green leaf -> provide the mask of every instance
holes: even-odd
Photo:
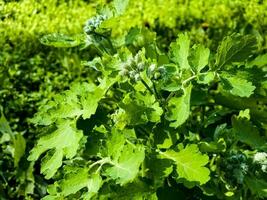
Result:
[[[96,194],[100,188],[102,184],[102,179],[100,175],[96,173],[93,173],[89,176],[88,172],[86,168],[84,169],[85,168],[74,171],[72,170],[73,172],[63,179],[63,181],[59,183],[63,196],[67,196],[71,194],[75,194],[78,191],[85,187],[87,187],[86,197],[88,198],[88,199]]]
[[[64,48],[68,47],[72,47],[79,46],[83,41],[83,35],[70,36],[58,33],[52,33],[54,34],[49,34],[44,36],[40,39],[41,43],[48,46],[60,47],[64,47]]]
[[[137,179],[137,180],[122,187],[116,185],[111,188],[112,187],[107,188],[107,190],[99,194],[99,199],[102,200],[112,199],[117,200],[129,200],[127,199],[134,200],[156,200],[158,199],[155,191],[147,182]]]
[[[181,80],[178,79],[174,77],[172,77],[172,78],[164,82],[163,83],[161,89],[167,91],[171,92],[175,92],[181,90],[182,86]]]
[[[248,63],[247,64],[248,67],[254,67],[252,66],[262,67],[267,65],[267,54],[262,54],[264,55],[260,55],[258,56],[253,60]]]
[[[124,133],[128,130],[127,129],[123,129],[123,131],[119,131],[118,129],[113,128],[107,140],[107,146],[106,144],[107,152],[107,156],[111,157],[111,159],[117,160],[120,155],[120,153],[124,147],[126,140]],[[133,131],[134,133],[134,130]]]
[[[88,189],[87,190],[83,192],[81,199],[90,199],[98,193],[98,191],[102,185],[102,179],[99,173],[90,173],[89,175],[89,170],[88,168],[68,167],[66,171],[65,169],[65,174],[64,178],[60,181],[55,183],[54,185],[50,186],[49,191],[48,189],[50,195],[46,196],[44,199],[50,199],[62,197],[66,197],[72,194],[76,193],[84,188]],[[56,191],[61,191],[59,192]]]
[[[150,153],[149,157],[150,158],[146,160],[146,166],[148,170],[149,176],[153,178],[155,186],[158,187],[162,187],[164,184],[164,180],[172,173],[173,169],[173,164],[172,160],[166,159],[160,159],[160,157],[156,157],[155,155],[151,155]]]
[[[77,118],[81,116],[85,119],[89,118],[95,113],[98,106],[98,102],[103,98],[107,90],[114,82],[113,78],[109,80],[103,79],[97,87],[95,84],[86,82],[75,84],[68,90],[61,94],[54,96],[54,100],[50,101],[41,107],[40,110],[31,121],[36,124],[43,125],[49,125],[61,119],[72,119]]]
[[[202,152],[211,152],[215,153],[220,152],[225,152],[226,150],[226,146],[227,148],[225,140],[222,138],[221,137],[218,141],[214,142],[215,141],[210,142],[206,142],[204,141],[199,143],[199,148],[201,151]]]
[[[136,138],[134,129],[127,129],[119,130],[113,127],[110,133],[105,133],[106,138],[100,139],[103,141],[97,144],[102,147],[97,148],[100,150],[96,152],[98,156],[102,158],[101,160],[92,163],[92,165],[100,164],[99,171],[103,165],[103,171],[104,175],[108,177],[109,179],[114,180],[117,184],[124,185],[135,180],[139,172],[139,168],[145,157],[144,147],[139,144],[134,144],[129,141]],[[97,137],[94,139],[98,139]]]
[[[128,124],[130,124],[135,125],[144,123],[148,122],[148,118],[146,114],[147,113],[153,111],[151,108],[147,108],[146,106],[138,104],[138,102],[134,101],[132,101],[132,99],[129,94],[126,98],[124,98],[123,104],[120,105],[120,106],[125,112],[127,116],[128,121],[129,120]]]
[[[111,81],[103,80],[100,85],[95,88],[91,88],[91,90],[87,93],[82,93],[81,100],[80,98],[83,111],[83,119],[87,119],[91,117],[91,115],[95,114],[96,110],[98,106],[98,102],[103,98],[107,90],[112,83],[108,83]]]
[[[65,198],[56,196],[48,195],[44,197],[40,200],[65,200],[63,199]]]
[[[255,149],[260,149],[264,147],[264,144],[266,147],[266,142],[264,138],[260,136],[260,134],[257,127],[253,125],[250,121],[245,118],[237,117],[233,117],[232,120],[232,124],[234,132],[235,135],[238,140],[250,146]]]
[[[139,172],[139,168],[145,157],[145,153],[143,145],[139,145],[133,146],[133,144],[126,144],[121,150],[120,154],[118,155],[116,160],[112,160],[111,164],[114,166],[108,168],[105,170],[105,174],[112,179],[116,180],[116,183],[121,185],[125,185],[125,184],[133,181],[137,176]]]
[[[17,167],[20,160],[23,155],[24,155],[26,146],[26,142],[23,136],[19,133],[17,134],[16,134],[13,143],[14,141],[13,147],[14,145],[14,161],[15,167]]]
[[[197,77],[197,82],[200,84],[210,84],[215,78],[215,73],[211,71],[209,71],[209,72],[201,74],[200,73]]]
[[[119,105],[122,110],[115,116],[115,121],[118,123],[122,123],[130,125],[133,125],[144,124],[150,121],[151,122],[159,122],[160,118],[163,113],[163,109],[160,107],[159,102],[157,102],[155,97],[147,92],[144,95],[142,91],[138,92],[126,94],[123,100]]]
[[[75,129],[75,121],[65,120],[57,124],[57,129],[53,132],[47,135],[41,137],[37,142],[36,146],[32,149],[28,158],[29,161],[35,161],[39,158],[41,154],[47,152],[45,157],[43,159],[41,165],[41,171],[45,176],[46,179],[53,177],[59,167],[61,167],[62,163],[63,156],[66,156],[67,159],[70,159],[74,157],[79,147],[79,142],[83,136],[82,131]]]
[[[190,40],[188,35],[186,34],[179,34],[177,39],[176,42],[171,43],[170,48],[170,54],[171,60],[175,62],[180,68],[181,69],[190,69],[190,64],[189,66],[188,60],[190,44]]]
[[[207,111],[207,116],[203,123],[204,127],[207,127],[211,125],[211,124],[215,124],[217,123],[228,115],[232,113],[233,111],[226,108],[221,108],[223,109],[218,109],[208,112]]]
[[[0,106],[0,117],[1,115],[0,120],[0,132],[10,134],[8,135],[13,135],[13,133],[9,125],[9,124],[4,115],[2,106]]]
[[[202,155],[199,151],[197,145],[193,144],[187,146],[183,149],[181,151],[177,152],[173,150],[168,150],[165,152],[160,152],[161,156],[164,158],[170,159],[170,160],[174,161],[178,175],[179,178],[184,178],[188,181],[195,182],[199,182],[201,186],[203,184],[204,184],[209,181],[210,177],[209,176],[210,172],[208,168],[204,167],[209,161],[209,157],[206,155]]]
[[[176,128],[183,124],[188,118],[190,114],[190,100],[192,85],[189,85],[185,90],[183,96],[179,97],[173,97],[169,100],[168,105],[168,111],[165,117],[167,120],[171,121],[170,126]]]
[[[26,142],[23,136],[19,133],[14,134],[12,131],[10,126],[4,115],[2,106],[0,106],[0,132],[3,133],[4,137],[0,138],[1,140],[5,141],[9,141],[11,140],[13,144],[11,145],[10,146],[11,149],[10,150],[14,159],[14,166],[18,168],[18,164],[22,156],[24,155],[26,146]],[[8,135],[5,135],[6,134]]]
[[[210,50],[202,45],[194,45],[191,51],[189,61],[190,59],[190,65],[192,68],[194,72],[199,73],[204,67],[208,65],[209,61]]]
[[[233,34],[233,35],[225,37],[224,39],[217,50],[215,68],[216,70],[220,70],[224,66],[233,62],[244,62],[252,53],[257,47],[257,42],[256,37],[251,35],[247,35],[243,36],[239,34]]]
[[[162,125],[158,125],[155,129],[154,127],[153,134],[154,144],[160,149],[167,149],[171,147],[173,145],[178,141],[180,137],[178,132],[176,131],[178,130],[170,129],[166,129],[166,126]]]
[[[260,179],[258,179],[247,177],[246,176],[245,181],[248,187],[251,191],[254,194],[261,198],[267,198],[267,184],[266,180]]]
[[[176,66],[172,64],[170,65],[165,65],[160,69],[163,69],[161,73],[161,79],[159,80],[158,87],[163,90],[171,92],[176,91],[177,91],[181,90],[182,86],[181,80],[178,78],[177,77],[178,73],[179,73]]]
[[[138,41],[138,38],[139,40],[142,36],[141,33],[141,29],[137,27],[132,27],[134,28],[131,28],[125,37],[125,45],[130,45],[135,43],[133,42],[137,43],[134,41]]]
[[[232,77],[226,74],[222,74],[220,77],[223,85],[223,88],[228,91],[233,95],[241,97],[250,97],[253,93],[253,92],[256,88],[252,83],[244,79],[242,79],[238,77]]]
[[[231,93],[226,93],[226,92],[222,90],[222,91],[214,96],[214,97],[216,104],[226,106],[224,107],[231,108],[237,110],[244,110],[248,108],[250,111],[251,116],[255,119],[260,120],[263,122],[267,122],[267,109],[264,105],[265,100],[266,98],[253,97],[247,98],[242,98],[229,94]]]
[[[61,167],[63,158],[63,151],[60,147],[60,149],[53,149],[47,152],[45,156],[43,158],[41,164],[41,173],[44,174],[46,179],[48,179],[52,178],[60,167]],[[32,160],[31,157],[32,154],[30,154],[29,159],[29,161],[34,161],[36,160]]]

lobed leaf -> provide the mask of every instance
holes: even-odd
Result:
[[[224,66],[233,62],[243,62],[251,55],[253,51],[257,49],[257,42],[256,37],[251,35],[247,35],[243,36],[239,34],[233,34],[230,36],[225,37],[218,48],[216,56],[216,61],[214,69],[217,70],[221,70]]]
[[[177,39],[176,42],[171,43],[170,48],[170,56],[173,61],[182,69],[190,69],[190,64],[189,66],[188,60],[190,44],[190,40],[188,35],[186,34],[179,34]]]
[[[266,149],[266,142],[264,138],[260,136],[260,134],[257,128],[248,120],[244,118],[240,117],[233,117],[232,120],[232,122],[234,133],[237,139],[242,142],[250,146],[255,149],[260,149],[264,147],[264,144]]]
[[[76,193],[84,188],[88,189],[84,191],[81,197],[81,199],[85,199],[89,200],[90,199],[98,193],[98,191],[101,187],[103,182],[101,177],[99,173],[95,173],[89,174],[89,169],[87,168],[70,167],[66,173],[65,171],[66,175],[61,181],[54,183],[54,185],[50,185],[48,188],[49,195],[46,196],[41,200],[59,199],[63,198]],[[56,192],[59,191],[61,192]]]
[[[203,184],[204,184],[209,181],[210,177],[210,175],[209,177],[210,172],[208,168],[204,167],[209,161],[209,159],[207,155],[202,155],[199,151],[198,147],[194,144],[190,144],[183,149],[181,151],[177,152],[173,150],[168,150],[165,152],[161,152],[162,157],[174,161],[178,175],[179,178],[184,178],[189,181],[195,182],[199,182],[201,186]]]
[[[125,184],[133,181],[137,176],[139,172],[139,168],[145,157],[144,147],[142,145],[138,145],[134,146],[129,144],[126,144],[121,150],[120,154],[119,155],[116,160],[112,160],[112,165],[114,166],[107,168],[104,173],[112,179],[116,180],[116,183],[121,185],[125,185]]]
[[[45,157],[42,160],[41,167],[41,171],[45,176],[46,179],[52,178],[58,169],[62,164],[62,160],[64,156],[68,159],[73,158],[76,154],[79,147],[79,142],[83,136],[82,131],[76,129],[75,127],[76,121],[65,120],[57,123],[57,129],[51,133],[47,135],[41,137],[37,142],[36,146],[32,149],[28,158],[29,161],[35,161],[39,158],[41,154],[47,152]]]
[[[230,76],[222,74],[221,77],[222,82],[223,86],[224,89],[228,91],[233,95],[241,97],[250,97],[253,93],[253,92],[256,88],[252,83],[244,79],[237,77]]]
[[[183,96],[179,97],[173,97],[169,100],[168,105],[168,111],[165,117],[167,120],[171,121],[170,126],[176,128],[180,126],[188,119],[190,112],[190,100],[192,85],[189,85],[185,90]]]
[[[83,41],[83,37],[82,35],[70,36],[59,33],[52,33],[54,34],[49,34],[44,36],[40,39],[41,43],[48,46],[59,47],[65,47],[63,48],[79,46]]]
[[[196,45],[192,48],[189,61],[192,68],[194,72],[199,73],[204,67],[208,65],[209,60],[210,50],[202,45]]]

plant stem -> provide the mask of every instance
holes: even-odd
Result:
[[[165,102],[167,103],[175,94],[175,92],[171,92],[167,98]]]
[[[161,100],[159,99],[161,99],[158,92],[157,91],[156,87],[154,82],[152,80],[153,88],[154,92],[157,99],[161,102]]]
[[[153,90],[151,90],[151,89],[145,81],[141,78],[142,79],[140,79],[144,86],[148,89],[151,94],[154,94]]]
[[[110,162],[110,159],[108,158],[104,158],[100,160],[95,162],[89,166],[89,170],[93,168],[95,166],[99,164],[100,164],[101,167],[102,165]]]
[[[182,82],[182,85],[184,85],[190,81],[196,78],[198,76],[195,75],[193,76],[192,76]]]

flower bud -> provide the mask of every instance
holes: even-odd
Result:
[[[156,80],[160,78],[161,74],[158,72],[155,73],[153,78]]]
[[[151,73],[155,71],[156,67],[156,65],[155,64],[151,64],[149,67],[149,70]]]
[[[162,65],[161,67],[159,67],[157,71],[161,74],[165,73],[166,70],[165,69]]]
[[[120,71],[119,74],[121,76],[128,76],[129,72],[127,69],[124,69]]]
[[[139,74],[135,74],[134,79],[136,80],[134,81],[139,81],[140,79],[140,75]]]
[[[145,67],[144,63],[138,63],[137,68],[138,70],[143,71]]]
[[[129,73],[129,77],[133,79],[134,77],[135,79],[136,72],[134,71],[130,71]]]
[[[128,63],[122,63],[121,66],[121,68],[125,70],[129,70],[130,68]]]

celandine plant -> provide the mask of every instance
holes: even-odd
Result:
[[[59,34],[48,35],[41,39],[44,44],[59,47],[68,47],[79,46],[90,53],[93,59],[82,63],[91,68],[93,81],[75,83],[65,92],[56,96],[48,103],[42,106],[32,122],[43,129],[43,133],[30,153],[28,160],[34,162],[42,161],[40,171],[50,182],[44,200],[71,199],[222,199],[263,199],[267,197],[266,142],[267,115],[266,102],[266,54],[254,58],[253,52],[257,50],[257,41],[254,36],[234,34],[228,36],[221,42],[216,54],[201,44],[191,45],[189,36],[185,33],[179,34],[176,41],[172,42],[167,50],[157,41],[157,34],[146,28],[133,27],[125,36],[111,38],[111,30],[104,28],[110,23],[114,23],[127,7],[127,1],[115,1],[102,9],[99,14],[89,20],[85,27],[85,34],[70,36]]]

